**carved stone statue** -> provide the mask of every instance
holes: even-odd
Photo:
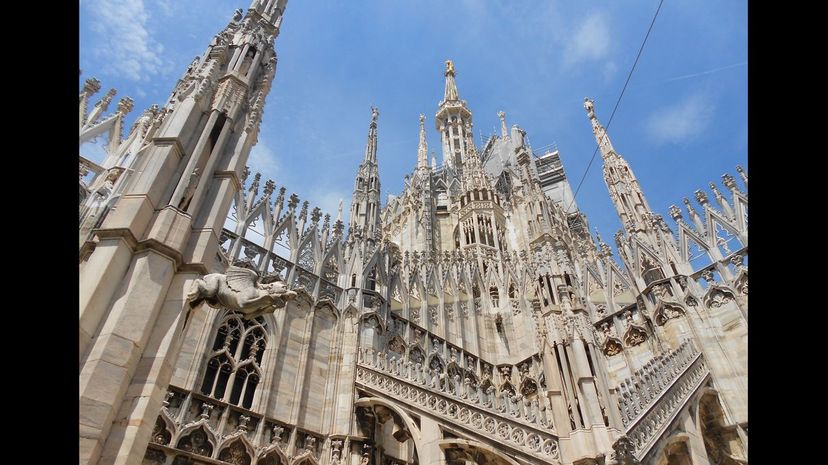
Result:
[[[584,101],[584,107],[587,111],[590,116],[595,113],[594,112],[594,107],[593,100],[592,100],[585,96]]]
[[[191,174],[187,185],[180,201],[179,200],[178,208],[186,211],[198,185],[199,180],[200,176],[198,167],[196,167]]]
[[[209,306],[216,307],[220,306],[243,313],[249,319],[285,306],[287,302],[295,298],[297,293],[288,289],[286,284],[281,281],[266,283],[258,283],[258,273],[249,269],[234,266],[230,266],[225,274],[215,273],[207,275],[195,281],[188,296],[191,306],[195,307],[205,300]]]

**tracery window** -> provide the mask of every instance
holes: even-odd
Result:
[[[247,408],[251,407],[256,388],[262,378],[261,365],[262,357],[267,344],[266,325],[262,316],[246,321],[241,314],[234,312],[227,312],[223,317],[215,338],[202,385],[201,392],[216,399]]]

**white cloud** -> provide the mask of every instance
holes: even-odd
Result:
[[[163,64],[162,55],[164,50],[161,44],[152,39],[152,35],[147,26],[149,16],[143,0],[92,0],[87,5],[91,22],[91,29],[102,36],[97,41],[100,45],[93,50],[94,55],[102,61],[105,73],[134,81],[148,81],[158,73]]]
[[[251,176],[257,172],[261,173],[263,179],[271,179],[278,184],[282,182],[278,178],[281,174],[281,167],[277,157],[264,139],[260,136],[258,142],[251,150],[247,165],[250,168]]]
[[[331,225],[335,221],[340,200],[343,202],[343,221],[347,221],[347,217],[350,199],[350,194],[346,194],[335,190],[326,191],[322,190],[313,192],[304,199],[309,201],[311,210],[315,206],[319,207],[323,214],[327,213],[331,215]]]
[[[713,104],[708,97],[702,94],[693,94],[687,98],[670,106],[659,109],[648,118],[646,125],[646,130],[650,137],[658,144],[677,144],[700,134],[707,128],[715,109]]]
[[[605,64],[604,69],[604,76],[605,82],[610,82],[615,76],[617,72],[618,68],[614,61],[610,61]]]
[[[168,17],[172,16],[173,12],[173,3],[169,0],[155,0],[155,4],[156,3],[159,9],[164,15]]]
[[[566,44],[564,51],[564,63],[568,65],[573,65],[579,63],[603,59],[608,54],[610,42],[609,26],[610,22],[608,16],[605,12],[593,12],[586,17]]]

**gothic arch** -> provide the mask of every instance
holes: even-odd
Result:
[[[171,444],[176,431],[174,424],[164,413],[164,409],[162,409],[162,413],[158,415],[150,438],[150,442],[156,444],[168,446]]]
[[[199,447],[208,446],[210,448],[204,447],[205,453],[196,453],[199,455],[210,457],[217,447],[218,440],[209,425],[207,421],[202,419],[190,425],[186,426],[171,440],[170,445],[175,444],[175,448],[187,451],[193,450]],[[196,435],[200,435],[202,431],[206,439],[195,444]]]
[[[360,319],[360,323],[365,322],[365,324],[369,324],[369,322],[374,321],[375,327],[379,330],[379,334],[383,334],[385,331],[383,325],[381,321],[375,313],[364,314]]]
[[[502,393],[502,392],[506,391],[510,392],[510,395],[514,395],[518,392],[517,391],[514,387],[511,382],[507,380],[502,383],[498,391]]]
[[[426,358],[424,351],[415,343],[415,346],[409,351],[409,355],[408,359],[414,363],[419,363],[423,364],[425,362]]]
[[[438,442],[439,447],[445,452],[452,449],[459,449],[464,452],[470,453],[473,457],[482,455],[485,459],[482,463],[493,465],[520,465],[518,462],[490,446],[473,440],[452,438],[450,439],[443,439]]]
[[[660,449],[656,465],[693,465],[693,462],[688,444],[690,436],[686,433],[677,433],[668,439]]]
[[[605,356],[610,356],[617,355],[623,351],[623,346],[619,340],[614,337],[608,337],[602,346],[602,350]]]
[[[334,316],[337,323],[341,316],[341,314],[334,304],[330,298],[326,298],[318,301],[315,306],[316,310],[322,309],[326,309],[331,312]]]
[[[735,431],[726,429],[725,426],[728,421],[726,414],[722,406],[718,392],[714,389],[709,387],[702,390],[698,398],[695,418],[707,455],[711,462],[723,465],[741,465],[747,462],[741,441]]]
[[[538,383],[531,377],[526,377],[521,384],[520,391],[521,395],[527,398],[533,399],[537,397],[538,391]]]
[[[275,444],[264,449],[260,454],[256,465],[288,465],[290,462],[288,458],[278,445]]]
[[[629,347],[637,346],[637,345],[641,344],[647,340],[647,332],[642,328],[636,325],[630,325],[625,333],[623,337],[624,344]]]
[[[306,453],[297,457],[295,457],[291,465],[319,465],[319,463],[314,456],[310,453]]]
[[[376,406],[382,406],[388,408],[396,414],[393,419],[396,423],[398,417],[410,434],[410,438],[414,443],[415,453],[421,455],[420,451],[423,451],[422,438],[420,431],[412,418],[408,414],[395,404],[387,400],[375,397],[365,397],[357,400],[354,405],[358,407],[372,408]]]
[[[718,308],[734,300],[735,296],[731,290],[725,287],[718,285],[710,285],[703,299],[704,304],[708,308]]]
[[[441,373],[445,373],[446,365],[442,358],[439,354],[432,354],[428,359],[428,367],[433,369],[437,369]],[[434,365],[440,366],[438,368],[432,367]]]
[[[656,325],[663,326],[670,319],[678,318],[685,315],[685,311],[683,307],[675,303],[659,301],[654,312],[654,317]]]
[[[238,432],[237,434],[233,434],[224,439],[221,444],[217,448],[219,452],[216,456],[221,460],[238,465],[250,465],[255,455],[255,449],[249,441],[244,433]],[[247,460],[245,461],[245,455]]]
[[[401,356],[405,356],[407,345],[403,339],[399,336],[395,335],[387,342],[386,346],[389,351],[396,353]]]

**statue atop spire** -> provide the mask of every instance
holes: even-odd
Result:
[[[372,105],[371,110],[372,114],[369,126],[369,132],[365,152],[364,161],[370,161],[376,163],[377,137],[377,122],[379,114],[378,108],[377,108]]]
[[[597,118],[595,117],[594,108],[594,102],[591,98],[585,97],[584,100],[584,108],[587,110],[588,116],[591,119]]]
[[[500,120],[501,126],[501,136],[504,140],[505,139],[509,137],[509,134],[507,126],[505,119],[505,112],[501,111],[500,110],[497,114]]]
[[[454,65],[452,60],[446,60],[446,64],[445,79],[446,77],[445,86],[444,101],[455,101],[459,100],[458,90],[457,89],[455,79],[455,70]]]
[[[618,156],[613,147],[605,128],[599,122],[594,109],[594,101],[586,96],[584,99],[584,107],[591,122],[594,134],[603,158],[609,157],[612,155]]]

